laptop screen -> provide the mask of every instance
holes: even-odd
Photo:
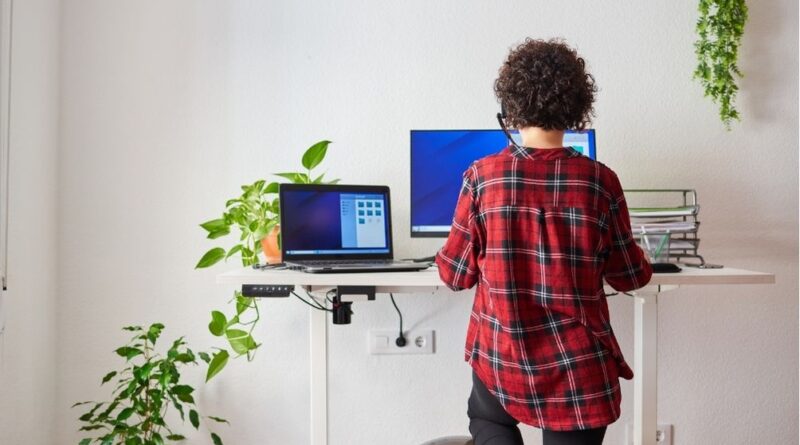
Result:
[[[386,257],[391,252],[389,198],[388,188],[383,187],[324,185],[290,185],[281,187],[281,238],[284,257],[298,259],[325,256],[334,258],[376,256]]]

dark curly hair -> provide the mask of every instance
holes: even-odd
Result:
[[[505,108],[507,125],[514,128],[521,128],[533,126],[549,130],[583,129],[589,124],[594,113],[593,104],[597,90],[593,76],[586,72],[584,60],[571,48],[560,39],[536,40],[529,38],[512,50],[500,70],[494,85],[495,94]]]

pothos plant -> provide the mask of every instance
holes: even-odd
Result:
[[[238,240],[231,248],[215,247],[206,252],[198,262],[195,268],[206,268],[234,256],[239,256],[243,266],[253,266],[259,263],[260,242],[280,223],[280,209],[277,195],[279,183],[259,180],[251,184],[242,186],[242,194],[227,201],[222,216],[205,222],[199,225],[207,232],[207,239],[219,239],[237,231]],[[253,337],[254,330],[260,318],[260,313],[257,299],[245,297],[237,290],[231,300],[234,304],[233,310],[226,315],[223,311],[216,310],[211,312],[211,321],[208,327],[212,335],[224,338],[228,346],[219,348],[210,361],[206,376],[206,381],[210,380],[226,366],[230,358],[246,357],[248,361],[252,360],[256,350],[260,345]],[[304,153],[301,161],[304,171],[280,173],[274,175],[294,183],[334,184],[340,180],[336,179],[325,182],[324,174],[314,175],[313,171],[324,160],[330,141],[324,140],[311,145]]]
[[[127,326],[123,330],[133,332],[133,336],[127,344],[115,350],[116,354],[126,360],[124,369],[111,371],[102,378],[101,386],[113,381],[115,385],[110,402],[95,402],[89,401],[77,403],[72,406],[92,406],[78,418],[84,425],[79,429],[95,436],[82,439],[78,445],[89,445],[93,442],[103,445],[162,445],[167,441],[181,441],[186,437],[173,430],[166,422],[171,417],[170,412],[177,412],[184,423],[187,415],[192,426],[198,430],[202,419],[208,419],[215,422],[228,423],[225,419],[212,416],[200,416],[193,396],[194,388],[181,382],[181,369],[188,365],[197,365],[197,357],[208,363],[211,357],[205,352],[195,353],[187,347],[183,337],[176,339],[163,356],[155,352],[156,344],[164,328],[164,324],[154,323],[146,329],[140,326]],[[212,431],[210,435],[214,445],[222,445],[222,439]]]
[[[748,15],[748,10],[745,0],[699,0],[699,17],[696,27],[698,39],[695,44],[695,52],[699,61],[693,76],[699,80],[704,89],[704,94],[718,104],[720,119],[729,131],[732,120],[740,120],[740,116],[734,104],[738,89],[735,77],[743,77],[737,65],[738,52]]]

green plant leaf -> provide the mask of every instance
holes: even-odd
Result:
[[[279,192],[279,188],[280,186],[278,182],[272,182],[266,186],[263,191],[264,194],[274,194]]]
[[[223,443],[220,437],[216,434],[215,433],[211,433],[211,437],[214,444],[215,445],[223,445]]]
[[[134,376],[140,383],[145,384],[149,378],[152,371],[155,365],[155,364],[151,362],[141,366],[143,367],[134,368],[134,373],[133,371]]]
[[[215,336],[222,336],[224,332],[227,325],[227,320],[225,316],[222,312],[218,311],[212,311],[212,321],[210,322],[208,327],[210,332]]]
[[[221,371],[226,365],[228,361],[229,357],[229,353],[225,350],[221,350],[215,354],[210,363],[208,369],[206,377],[206,382],[207,382]]]
[[[129,360],[139,355],[143,355],[143,351],[137,348],[125,346],[126,347],[121,347],[114,351],[117,353],[117,354]]]
[[[211,359],[209,355],[205,352],[199,352],[198,355],[205,363],[209,363]]]
[[[225,257],[226,260],[230,257],[238,252],[243,248],[243,244],[237,244],[232,247],[228,252]]]
[[[121,422],[126,420],[136,411],[131,406],[120,411],[118,415],[116,421]]]
[[[216,219],[205,222],[199,225],[208,232],[214,232],[225,229],[229,227],[228,223],[226,222],[224,218],[219,218],[221,219]]]
[[[230,229],[227,227],[224,228],[216,231],[211,232],[208,234],[207,239],[216,239],[227,235],[230,234]]]
[[[308,170],[313,169],[321,163],[325,157],[328,146],[332,141],[323,140],[314,144],[306,150],[302,158],[302,166]]]
[[[289,180],[294,183],[308,183],[309,179],[308,175],[304,173],[289,172],[285,173],[276,173],[275,176],[283,177]]]
[[[84,438],[86,439],[82,439],[79,443],[79,445],[90,445],[90,444],[92,440],[91,438]]]
[[[179,353],[175,358],[176,363],[177,362],[186,363],[191,363],[195,362],[195,357],[191,351],[188,351],[184,353]]]
[[[238,295],[236,298],[236,307],[237,315],[240,315],[247,310],[250,306],[250,298],[241,296],[242,295]]]
[[[102,380],[101,385],[106,383],[112,379],[113,377],[117,375],[117,373],[116,371],[112,371],[104,376]]]
[[[171,390],[173,394],[178,395],[187,394],[191,394],[194,390],[194,388],[188,385],[174,385]]]
[[[170,383],[172,376],[171,372],[168,370],[165,371],[159,375],[157,380],[161,386],[161,387],[165,387]]]
[[[230,424],[230,422],[222,418],[217,417],[213,416],[207,416],[207,418],[208,418],[215,421],[215,422],[222,423]]]
[[[198,263],[195,267],[195,269],[209,267],[215,264],[224,258],[226,253],[225,249],[220,247],[216,247],[206,252]]]
[[[153,323],[148,329],[147,335],[147,339],[155,346],[157,340],[160,336],[164,328],[164,325],[160,323]]]
[[[189,418],[192,425],[195,429],[199,429],[199,416],[197,412],[193,409],[191,409],[189,414]]]
[[[79,417],[79,420],[86,422],[90,421],[94,416],[95,412],[103,405],[104,405],[104,402],[97,402],[93,408]]]
[[[172,441],[181,441],[186,439],[186,437],[182,435],[178,434],[171,434],[167,436],[166,435],[166,439]]]
[[[266,223],[262,223],[258,225],[258,226],[253,232],[253,239],[260,242],[263,238],[265,238],[271,228]]]
[[[252,336],[245,331],[236,329],[227,329],[226,335],[233,350],[239,354],[245,354],[249,351],[257,348],[257,345]]]

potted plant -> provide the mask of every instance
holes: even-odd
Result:
[[[163,323],[154,323],[146,329],[140,326],[129,326],[122,329],[135,333],[130,341],[114,351],[125,360],[125,368],[107,373],[103,378],[101,385],[112,382],[115,386],[112,392],[113,399],[109,402],[95,402],[89,401],[77,403],[72,407],[91,405],[90,409],[78,418],[84,425],[79,429],[95,436],[82,439],[78,445],[89,445],[94,442],[103,445],[159,445],[167,441],[180,441],[186,438],[168,425],[168,419],[174,419],[170,412],[177,412],[184,423],[187,415],[192,426],[197,430],[203,418],[222,423],[229,423],[218,417],[200,415],[193,396],[194,388],[181,382],[181,369],[188,365],[197,365],[197,357],[208,363],[211,357],[205,352],[195,353],[187,347],[183,337],[177,338],[163,356],[154,350],[164,327]],[[209,432],[214,445],[222,445],[222,440],[215,432]]]
[[[259,180],[251,184],[241,186],[242,194],[227,201],[222,216],[199,224],[207,233],[207,239],[218,239],[236,232],[237,242],[229,248],[215,247],[206,252],[198,262],[195,268],[205,268],[236,255],[240,256],[243,266],[259,265],[259,252],[263,253],[267,263],[280,262],[280,209],[278,196],[279,183]],[[222,311],[212,311],[209,330],[213,335],[226,338],[234,358],[245,356],[251,361],[259,345],[251,335],[260,318],[257,300],[242,296],[238,290],[234,295],[235,311],[227,317]],[[317,176],[313,172],[325,158],[330,141],[324,140],[311,145],[304,153],[301,160],[303,171],[280,173],[274,175],[294,183],[335,184],[338,179],[325,182],[324,173]],[[232,355],[226,348],[220,348],[210,361],[206,379],[210,379],[223,369]]]

